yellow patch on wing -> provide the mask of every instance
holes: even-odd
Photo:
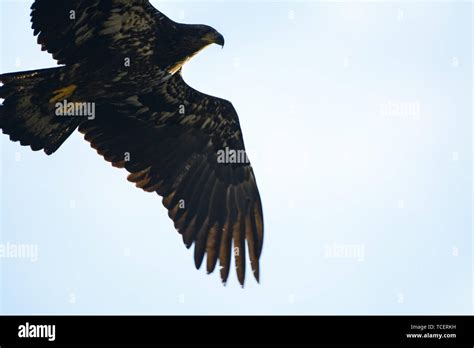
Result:
[[[54,96],[48,101],[52,104],[63,100],[69,97],[74,93],[77,88],[77,86],[73,84],[68,86],[54,91],[53,94]]]

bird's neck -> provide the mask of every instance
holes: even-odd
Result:
[[[207,45],[193,52],[187,54],[187,55],[180,59],[176,62],[172,63],[167,67],[167,71],[171,74],[173,74],[180,70],[183,66],[184,64],[190,60],[196,55],[210,45]]]

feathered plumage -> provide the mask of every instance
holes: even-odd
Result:
[[[211,43],[224,44],[223,36],[209,26],[175,23],[157,10],[147,1],[92,0],[61,2],[50,0],[36,0],[32,7],[32,27],[42,49],[50,52],[62,67],[29,72],[0,75],[4,86],[0,88],[0,97],[6,100],[0,108],[0,128],[14,140],[51,155],[77,127],[100,155],[117,167],[129,170],[128,180],[147,192],[156,192],[163,197],[163,203],[187,247],[194,245],[194,259],[196,267],[200,267],[207,254],[207,273],[213,272],[219,260],[222,281],[227,282],[233,253],[239,281],[243,286],[245,275],[245,262],[247,254],[255,277],[259,280],[259,262],[263,241],[263,219],[262,206],[252,167],[248,161],[220,161],[219,156],[222,151],[246,152],[237,114],[230,102],[198,92],[187,85],[181,75],[181,66],[194,55]],[[95,118],[73,117],[55,117],[54,112],[55,102],[67,98],[72,102],[94,102],[97,106]]]

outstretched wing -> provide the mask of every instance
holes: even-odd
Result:
[[[51,53],[60,64],[68,64],[77,63],[87,58],[90,63],[105,64],[113,57],[128,57],[134,63],[151,56],[158,45],[157,41],[176,24],[169,19],[150,4],[148,0],[72,0],[68,1],[46,0],[36,0],[32,6],[31,20],[34,34],[38,36],[38,43],[42,45],[42,49]]]
[[[234,254],[239,282],[243,285],[245,276],[245,260],[248,253],[255,278],[259,280],[259,258],[262,250],[263,236],[263,216],[261,202],[253,170],[248,162],[237,156],[232,160],[232,154],[241,154],[245,149],[237,114],[230,102],[203,94],[189,87],[182,79],[179,72],[151,94],[131,97],[119,106],[108,106],[98,111],[96,120],[87,122],[80,127],[86,138],[96,150],[115,166],[125,168],[131,173],[128,179],[144,190],[151,192],[155,191],[163,197],[163,203],[188,249],[194,243],[195,266],[199,269],[206,253],[208,274],[214,271],[218,258],[221,266],[221,277],[224,283],[228,277],[232,253]],[[225,158],[222,153],[231,154]]]

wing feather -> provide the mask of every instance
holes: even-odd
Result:
[[[88,142],[115,165],[124,166],[130,173],[127,179],[146,191],[155,191],[163,197],[163,203],[187,247],[194,245],[194,264],[199,269],[207,254],[206,268],[208,273],[213,272],[219,259],[221,278],[225,284],[229,276],[232,254],[234,255],[237,278],[244,285],[247,254],[255,279],[260,280],[259,262],[263,240],[263,216],[259,194],[252,168],[248,162],[232,163],[218,161],[218,151],[227,147],[237,150],[245,150],[237,114],[231,104],[224,100],[208,96],[190,88],[178,74],[154,91],[155,99],[148,95],[137,96],[131,105],[125,101],[104,107],[96,114],[101,116],[85,123],[80,128]],[[185,105],[186,114],[181,115],[179,105]],[[137,110],[148,108],[147,117]],[[124,161],[124,153],[130,153],[129,161]],[[189,117],[187,122],[179,122],[185,117]]]
[[[66,1],[36,0],[32,5],[31,19],[34,35],[38,35],[38,42],[42,48],[52,54],[59,64],[72,64],[84,61],[99,64],[107,64],[105,57],[113,57],[113,55],[121,57],[128,57],[133,61],[152,56],[154,51],[165,32],[173,28],[176,23],[172,21],[150,4],[148,0],[74,0]]]

